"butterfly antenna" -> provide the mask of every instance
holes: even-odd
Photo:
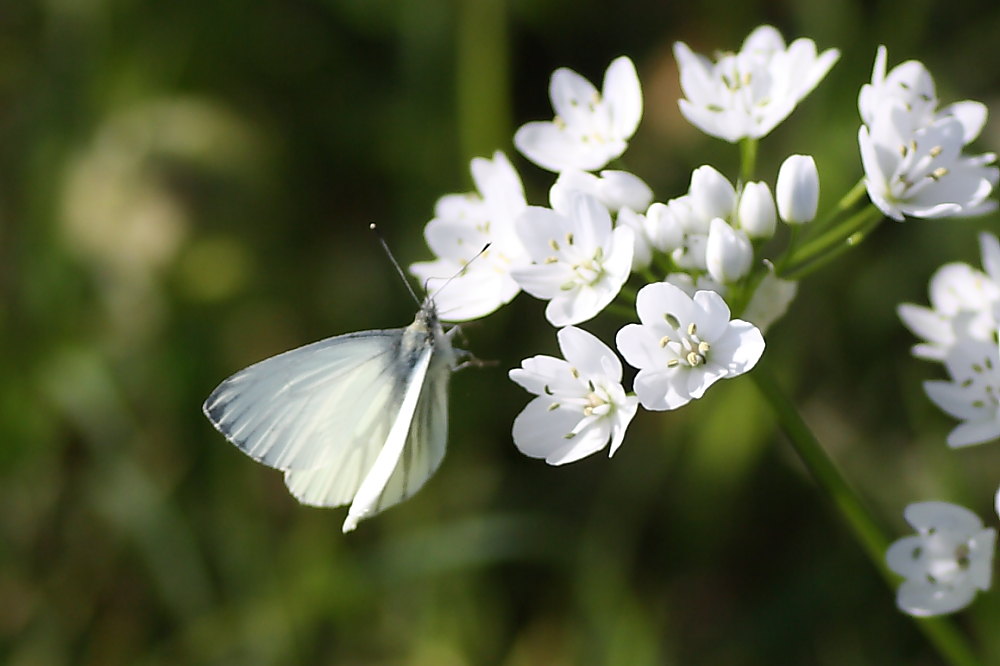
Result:
[[[422,304],[421,299],[417,297],[408,278],[393,254],[387,243],[375,223],[370,223],[370,230],[374,232],[390,261],[396,270],[407,289],[418,305]]]
[[[449,277],[437,288],[435,293],[439,292],[445,288],[449,283],[464,273],[468,266],[470,264],[484,254],[493,243],[487,243],[455,273]],[[425,291],[428,291],[426,282],[424,286]],[[429,278],[428,283],[430,279],[442,279],[440,278]]]

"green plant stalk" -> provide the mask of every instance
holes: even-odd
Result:
[[[837,244],[831,246],[823,253],[813,258],[782,269],[781,278],[792,280],[799,280],[830,262],[844,252],[860,244],[885,218],[877,208],[871,207],[863,210],[857,216],[857,223],[851,233]]]
[[[741,157],[740,176],[740,180],[744,185],[752,180],[755,169],[756,158],[757,154],[758,140],[748,137],[744,137],[740,142],[740,153]]]
[[[790,275],[800,273],[806,267],[818,261],[825,263],[848,248],[856,245],[876,227],[884,217],[881,211],[873,205],[868,205],[837,226],[799,247],[792,249],[781,262],[778,270],[779,276],[788,279]]]
[[[813,478],[840,513],[851,532],[891,590],[895,590],[897,583],[895,576],[888,568],[884,556],[889,544],[888,538],[860,497],[848,483],[809,428],[790,399],[786,396],[766,366],[758,365],[750,374],[761,394],[770,406],[781,428]],[[920,630],[946,662],[952,666],[980,666],[980,662],[969,647],[963,635],[958,632],[950,621],[944,618],[913,618]]]
[[[826,212],[823,217],[805,225],[799,225],[804,227],[810,232],[816,234],[820,233],[836,220],[839,216],[855,206],[867,191],[863,177],[838,201],[836,205]]]

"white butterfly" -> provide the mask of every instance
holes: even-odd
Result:
[[[458,354],[450,342],[453,331],[444,332],[431,299],[425,299],[411,325],[398,329],[365,331],[337,336],[286,352],[246,368],[220,383],[203,405],[204,414],[227,439],[257,461],[284,471],[287,489],[303,504],[330,507],[351,503],[342,531],[352,531],[359,522],[413,495],[437,469],[445,453],[448,422],[447,390],[451,372],[457,367]]]

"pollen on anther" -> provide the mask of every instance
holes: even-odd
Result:
[[[568,232],[565,237],[567,244],[572,245],[574,242],[574,236],[572,232]]]
[[[663,336],[660,340],[658,345],[662,348],[666,347],[669,342],[671,341],[669,336]]]
[[[933,179],[937,180],[947,175],[950,171],[945,167],[938,167],[930,174]]]
[[[668,368],[672,368],[677,367],[680,363],[681,362],[677,359],[671,359],[667,361],[666,365]]]
[[[555,251],[559,251],[560,247],[558,243],[555,239],[550,239],[548,244],[551,249]]]
[[[560,405],[558,402],[553,402],[548,406],[547,411],[554,411],[558,409],[559,409]]]
[[[689,336],[693,336],[697,334],[697,328],[696,323],[692,322],[688,324],[687,333]]]
[[[930,148],[929,153],[930,157],[935,158],[939,156],[942,152],[943,148],[939,145]]]
[[[570,371],[574,379],[578,379],[580,377],[580,373],[579,372],[576,368],[571,366]]]
[[[550,256],[546,258],[545,258],[544,262],[545,264],[549,264],[558,263],[558,258],[554,256]]]
[[[710,343],[706,341],[701,341],[698,346],[698,352],[702,355],[710,351],[711,347]]]

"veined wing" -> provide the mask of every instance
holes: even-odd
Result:
[[[405,396],[380,449],[357,447],[352,452],[355,458],[350,466],[334,465],[305,470],[286,471],[285,480],[290,491],[303,503],[321,506],[332,506],[352,502],[344,527],[345,532],[354,528],[359,520],[372,516],[414,494],[436,470],[444,456],[447,439],[447,391],[451,370],[448,359],[434,356],[434,349],[429,346],[416,358],[405,391]]]
[[[397,411],[401,402],[399,366],[400,343],[404,328],[363,332],[334,337],[295,349],[262,361],[235,374],[220,384],[204,403],[203,412],[222,434],[251,457],[269,466],[285,470],[304,470],[335,465],[342,469],[341,476],[363,475],[374,458],[369,449],[378,451],[388,431],[391,418],[386,415]],[[353,493],[338,503],[350,501]]]

